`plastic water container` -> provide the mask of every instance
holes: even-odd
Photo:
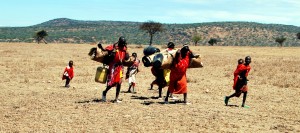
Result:
[[[108,68],[104,66],[101,66],[97,67],[97,69],[95,77],[95,82],[97,82],[105,84],[107,80]]]
[[[170,74],[171,70],[169,69],[165,69],[163,70],[164,74],[164,77],[167,83],[168,86],[170,82]]]
[[[160,54],[156,54],[153,59],[153,67],[160,68],[162,64],[164,58],[163,54],[159,53]]]

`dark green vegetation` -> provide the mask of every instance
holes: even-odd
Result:
[[[274,40],[278,43],[280,43],[278,44],[282,47],[283,46],[283,42],[285,42],[286,38],[282,36],[283,37],[278,37]]]
[[[35,35],[35,38],[38,44],[42,41],[46,44],[47,44],[47,43],[44,38],[49,35],[48,34],[45,30],[44,30],[40,30],[42,31],[38,31]]]
[[[161,32],[165,29],[163,29],[163,25],[162,24],[157,22],[149,21],[150,22],[146,22],[140,25],[139,29],[145,31],[147,32],[145,33],[148,33],[150,37],[150,40],[149,45],[152,45],[153,39],[154,34],[157,33]]]
[[[234,46],[278,46],[278,44],[275,40],[279,37],[287,38],[282,45],[285,46],[300,46],[300,40],[296,38],[300,30],[300,27],[288,25],[272,24],[263,24],[251,22],[213,22],[209,23],[178,24],[162,24],[165,31],[154,34],[153,39],[153,44],[165,44],[171,40],[177,44],[189,44],[194,45],[193,38],[194,35],[200,35],[201,39],[196,45],[211,45],[207,42],[212,38],[219,40],[217,44],[213,45]],[[114,43],[122,35],[126,37],[129,44],[149,44],[150,36],[146,32],[139,29],[139,27],[144,23],[138,22],[114,21],[85,21],[73,20],[65,18],[61,18],[48,21],[37,25],[25,27],[0,27],[0,42],[34,42],[35,40],[34,36],[38,31],[45,30],[49,35],[45,38],[48,43],[91,43],[100,41],[103,43]]]
[[[212,46],[215,44],[217,44],[218,40],[214,38],[212,38],[207,42]]]

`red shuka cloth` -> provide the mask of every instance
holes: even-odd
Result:
[[[245,77],[247,77],[249,72],[250,72],[251,68],[250,65],[247,65],[247,66],[244,64],[240,64],[240,66],[239,64],[234,72],[234,80],[233,89],[236,89],[237,81],[238,83],[238,76],[242,73],[244,72],[245,73]],[[248,87],[246,85],[245,88],[238,88],[240,89],[244,89],[244,91],[247,91]]]
[[[105,49],[110,50],[116,49],[116,53],[114,59],[109,64],[109,72],[107,78],[107,85],[110,86],[115,86],[116,84],[120,84],[122,83],[123,73],[123,66],[122,62],[124,62],[126,54],[126,47],[120,47],[112,45],[110,45],[105,48]]]
[[[168,91],[171,93],[178,94],[182,94],[187,93],[187,83],[186,72],[190,62],[190,60],[189,56],[190,52],[188,52],[185,57],[182,58],[180,53],[179,57],[177,59],[176,63],[171,67],[170,80]]]
[[[74,70],[73,72],[74,67],[72,66],[73,67],[66,66],[66,67],[63,74],[62,79],[62,80],[66,79],[66,78],[65,74],[66,72],[71,80],[74,76]]]

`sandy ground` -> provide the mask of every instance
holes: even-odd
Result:
[[[300,102],[299,98],[300,92],[300,48],[256,47],[231,47],[207,46],[191,47],[195,53],[200,53],[203,58],[204,67],[189,69],[187,73],[188,81],[188,101],[193,104],[187,105],[170,100],[170,104],[162,104],[163,100],[157,99],[158,93],[156,85],[153,90],[148,90],[153,79],[150,69],[141,64],[140,68],[141,72],[137,75],[138,82],[136,88],[137,94],[124,93],[128,88],[128,80],[123,82],[120,96],[122,103],[111,103],[115,95],[115,87],[107,93],[108,103],[100,102],[101,94],[106,85],[93,82],[97,66],[102,65],[89,59],[87,52],[96,45],[84,44],[49,44],[11,43],[0,43],[0,132],[256,132],[300,132]],[[249,74],[249,92],[246,104],[251,107],[247,109],[241,107],[242,97],[230,99],[229,106],[224,105],[224,96],[232,94],[233,74],[239,58],[243,58],[248,55],[252,56],[251,70]],[[75,65],[75,76],[71,83],[71,87],[67,89],[63,87],[64,83],[61,79],[62,73],[69,60],[73,60]],[[129,51],[138,53],[140,59],[144,48],[139,48],[135,45],[129,45]],[[174,95],[181,100],[183,95]],[[167,88],[163,89],[164,96]]]

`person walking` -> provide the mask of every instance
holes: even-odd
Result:
[[[139,68],[140,61],[137,57],[137,54],[136,53],[132,53],[132,56],[135,58],[134,61],[133,65],[129,66],[131,67],[128,67],[126,74],[126,79],[128,79],[129,85],[128,91],[126,92],[131,93],[131,89],[131,87],[133,91],[132,92],[135,93],[136,77],[136,75],[139,71],[138,66]]]
[[[188,45],[184,45],[181,49],[176,52],[175,57],[170,69],[171,70],[170,77],[170,81],[167,93],[164,101],[166,105],[167,103],[168,105],[168,100],[170,93],[177,94],[183,94],[183,99],[184,97],[183,103],[185,104],[189,104],[191,103],[187,102],[187,83],[186,72],[188,67],[190,63],[191,58],[195,56],[189,48]]]
[[[115,98],[113,102],[116,103],[120,103],[121,101],[117,98],[119,98],[119,94],[121,89],[121,85],[123,76],[123,68],[124,68],[123,64],[125,60],[129,59],[129,55],[127,52],[127,43],[125,37],[121,36],[118,41],[114,44],[108,46],[104,49],[111,52],[111,55],[108,64],[108,70],[107,81],[107,85],[106,89],[102,92],[102,101],[105,102],[106,102],[106,95],[107,93],[111,88],[116,86],[116,93]]]
[[[74,75],[74,71],[73,62],[71,59],[68,64],[68,66],[66,66],[63,73],[62,80],[66,80],[65,85],[66,88],[69,88],[70,86],[70,81],[73,79]]]
[[[243,99],[242,104],[241,106],[245,108],[250,108],[249,106],[245,105],[246,100],[248,91],[248,78],[247,78],[249,73],[251,69],[250,62],[251,64],[251,58],[250,56],[246,56],[245,59],[245,63],[239,67],[235,70],[234,75],[238,75],[237,81],[233,85],[235,92],[229,96],[225,96],[224,101],[226,106],[227,106],[230,99],[230,98],[235,97],[239,97],[243,92]]]

